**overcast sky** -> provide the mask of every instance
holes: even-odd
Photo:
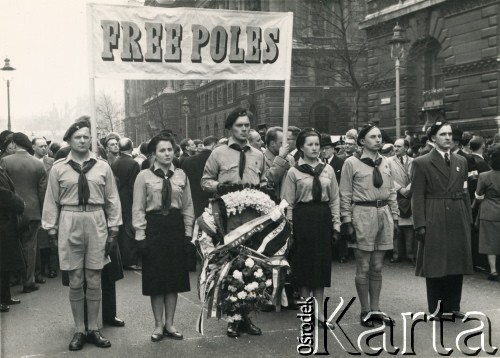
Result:
[[[0,14],[0,50],[1,68],[4,64],[3,59],[7,56],[16,70],[12,73],[14,77],[11,83],[11,117],[14,130],[24,130],[22,118],[48,113],[52,107],[63,108],[65,103],[71,106],[79,100],[88,101],[87,43],[86,32],[86,0],[2,0],[3,4]],[[123,81],[96,80],[96,93],[104,91],[123,103]],[[7,102],[6,83],[3,77],[0,83],[0,131],[7,129]],[[128,0],[94,0],[91,2],[127,4]],[[69,123],[74,119],[68,118]],[[0,71],[1,77],[4,71]]]

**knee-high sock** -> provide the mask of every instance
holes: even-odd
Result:
[[[365,277],[360,277],[356,276],[355,279],[355,283],[358,296],[359,300],[360,300],[361,310],[362,312],[366,312],[370,310],[369,297],[368,299],[369,290],[369,286],[368,279]]]
[[[86,299],[87,303],[88,321],[88,326],[89,330],[98,330],[98,325],[97,323],[99,311],[100,310],[102,294],[100,286],[96,287],[92,287],[87,284]]]
[[[70,285],[69,298],[75,324],[75,331],[85,333],[84,314],[84,295],[83,286],[77,287],[71,287]]]
[[[380,310],[379,304],[379,300],[381,291],[382,283],[382,276],[381,272],[371,271],[369,273],[369,285],[370,303],[370,307],[372,311],[376,311]]]

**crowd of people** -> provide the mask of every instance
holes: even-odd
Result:
[[[286,200],[288,207],[285,214],[294,230],[287,255],[292,267],[287,292],[289,309],[295,309],[295,298],[313,296],[322,303],[325,286],[330,288],[332,259],[342,263],[355,259],[356,269],[354,282],[360,303],[360,324],[368,328],[380,323],[395,324],[394,320],[380,308],[384,258],[391,263],[406,261],[415,266],[416,275],[426,278],[428,310],[440,319],[450,315],[463,318],[460,308],[463,275],[478,271],[486,272],[488,280],[497,281],[496,261],[500,248],[500,135],[488,139],[462,131],[444,121],[434,123],[422,139],[408,134],[394,141],[372,122],[336,137],[310,128],[289,127],[285,138],[282,127],[270,127],[263,136],[251,127],[251,113],[239,107],[226,118],[225,127],[229,134],[227,138],[182,139],[178,144],[173,131],[164,130],[136,148],[130,139],[111,132],[99,141],[95,153],[91,149],[90,122],[88,117],[80,117],[69,128],[64,137],[65,145],[9,131],[0,132],[0,312],[7,312],[21,300],[11,297],[11,287],[21,285],[24,293],[36,292],[47,278],[56,278],[61,271],[65,285],[69,285],[69,299],[76,330],[69,346],[69,350],[80,350],[86,342],[105,348],[112,345],[100,332],[99,310],[105,324],[120,327],[126,323],[117,317],[115,282],[124,276],[123,270],[142,270],[142,294],[150,297],[155,326],[151,340],[184,339],[173,323],[178,293],[190,290],[189,271],[196,271],[196,249],[192,242],[193,223],[209,205],[211,198],[248,187],[261,189],[277,203]],[[261,331],[246,314],[242,320],[228,323],[227,336],[238,337],[242,332],[259,336]],[[256,213],[248,212],[231,221],[230,231],[256,217]],[[335,327],[325,319],[320,303],[316,320],[319,327]],[[273,306],[261,308],[270,312]]]

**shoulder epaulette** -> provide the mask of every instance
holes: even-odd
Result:
[[[65,161],[66,158],[64,157],[65,158],[61,158],[55,161],[54,161],[53,165],[55,165],[64,161]]]

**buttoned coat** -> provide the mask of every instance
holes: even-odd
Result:
[[[211,153],[209,149],[205,149],[198,154],[187,158],[183,162],[181,167],[186,173],[190,183],[191,192],[194,208],[195,218],[197,218],[203,214],[204,209],[208,207],[209,200],[212,196],[212,194],[202,190],[201,183],[201,178],[202,178],[205,165]]]
[[[413,161],[412,180],[412,209],[415,229],[426,227],[425,243],[419,242],[416,270],[416,274],[423,277],[434,278],[458,274],[472,274],[471,237],[471,230],[472,216],[470,202],[466,186],[468,173],[467,160],[459,155],[451,153],[450,158],[451,163],[449,169],[438,150],[434,149],[428,154],[417,158]],[[450,195],[454,192],[461,199],[442,198]]]

